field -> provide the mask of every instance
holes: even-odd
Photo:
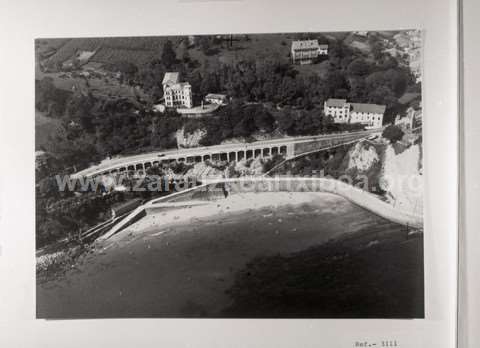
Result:
[[[308,34],[267,34],[233,35],[230,42],[230,36],[223,36],[217,40],[217,44],[213,45],[208,52],[201,51],[197,46],[193,47],[186,37],[128,37],[57,39],[37,39],[37,53],[56,51],[44,63],[50,66],[61,64],[74,57],[82,51],[95,52],[89,61],[103,64],[124,61],[129,61],[139,66],[145,65],[152,60],[160,57],[163,46],[167,39],[172,41],[179,59],[187,49],[191,58],[201,63],[207,62],[213,66],[219,62],[228,64],[247,59],[261,59],[271,57],[288,62],[290,49],[291,41],[301,38]],[[307,38],[317,38],[321,42],[327,42],[324,35],[311,33]],[[342,39],[346,34],[330,34],[329,39]]]
[[[109,96],[129,98],[133,98],[137,95],[145,97],[141,90],[135,89],[131,86],[126,84],[123,84],[111,74],[101,77],[96,76],[87,78],[81,76],[73,77],[71,73],[55,72],[43,72],[37,65],[35,73],[35,78],[38,80],[48,77],[52,78],[56,87],[65,90],[72,91],[73,87],[85,91],[91,91],[94,95],[104,97]],[[84,65],[95,69],[101,70],[101,64],[90,62]]]
[[[172,41],[178,57],[181,58],[186,49],[192,58],[203,64],[206,61],[213,65],[219,62],[230,64],[247,59],[259,59],[271,57],[289,62],[290,45],[293,40],[304,39],[318,39],[320,43],[339,40],[368,54],[370,50],[368,39],[350,32],[333,32],[329,33],[311,33],[301,34],[295,33],[273,34],[225,35],[217,36],[217,44],[213,45],[207,52],[201,51],[196,43],[200,36],[190,37],[165,36],[147,37],[112,37],[61,39],[36,39],[37,54],[49,56],[44,63],[50,66],[61,64],[83,52],[95,52],[89,61],[103,64],[124,61],[129,61],[139,66],[143,66],[152,60],[160,57],[163,46],[167,40]],[[390,39],[396,32],[381,32],[380,36]]]
[[[95,53],[90,59],[90,61],[102,63],[113,63],[123,61],[130,61],[138,65],[142,65],[147,63],[153,59],[160,56],[162,46],[168,38],[166,37],[111,37],[109,38],[86,38],[64,39],[44,39],[38,40],[39,51],[46,51],[52,48],[56,49],[56,53],[49,57],[47,63],[52,65],[61,64],[75,56],[78,52],[85,51],[95,51]],[[169,37],[175,44],[179,44],[181,39],[173,37]]]
[[[330,33],[302,33],[231,35],[218,35],[210,43],[208,49],[202,48],[200,36],[190,37],[115,37],[60,39],[37,39],[36,44],[37,54],[39,55],[42,65],[48,67],[50,71],[58,69],[58,67],[73,61],[74,58],[87,57],[81,64],[94,65],[101,69],[102,65],[128,61],[140,68],[152,61],[161,57],[163,46],[167,40],[171,40],[178,59],[182,59],[186,53],[201,66],[216,69],[221,63],[232,65],[245,60],[275,59],[286,63],[290,62],[290,49],[292,40],[305,39],[318,39],[320,43],[340,41],[368,55],[372,52],[367,38],[354,33],[342,32]],[[324,79],[330,63],[326,60],[320,63],[296,67],[300,74],[307,76],[315,74]],[[122,89],[114,90],[118,86],[100,81],[93,81],[93,90],[97,89],[97,93],[125,96],[131,96],[129,92]],[[61,88],[70,89],[72,85],[82,83],[77,78],[72,81],[60,81],[56,78],[56,84]],[[391,38],[394,32],[379,33],[384,38]]]

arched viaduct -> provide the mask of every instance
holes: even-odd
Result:
[[[375,133],[380,133],[381,129],[374,130],[304,137],[287,137],[279,139],[246,143],[239,143],[165,151],[110,159],[76,173],[71,177],[92,177],[102,175],[111,175],[127,173],[136,173],[142,175],[150,168],[156,166],[162,167],[167,166],[173,162],[181,162],[189,164],[193,164],[208,161],[238,161],[255,158],[269,158],[277,154],[282,155],[287,159],[301,154],[320,150],[340,145],[365,138]]]

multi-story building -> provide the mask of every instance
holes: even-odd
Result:
[[[350,114],[350,105],[346,99],[339,99],[329,98],[324,104],[324,114],[328,116],[332,116],[335,123],[348,123]]]
[[[381,128],[383,123],[383,117],[386,109],[385,105],[358,103],[350,103],[345,99],[337,99],[331,98],[324,102],[324,111],[325,115],[333,117],[335,123],[362,124],[369,128]]]
[[[328,55],[328,45],[323,44],[319,46],[318,40],[298,40],[292,42],[291,49],[291,55],[293,63],[305,64],[309,64],[313,63],[315,59],[317,59],[319,55]]]
[[[166,107],[177,108],[192,108],[193,104],[192,99],[192,94],[191,85],[187,82],[180,82],[180,74],[177,72],[166,72],[162,82],[164,95],[165,105]]]

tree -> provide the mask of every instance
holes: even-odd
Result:
[[[51,77],[46,77],[41,80],[35,80],[35,106],[39,111],[46,112],[47,116],[58,117],[63,116],[67,104],[72,94],[70,91],[62,90],[56,87]]]
[[[182,59],[184,63],[188,63],[192,60],[191,59],[190,55],[187,49],[185,49],[184,53],[183,51]]]
[[[310,111],[302,111],[298,113],[295,122],[295,131],[296,135],[309,135],[318,134],[322,127],[321,120],[321,112],[314,110]]]
[[[389,140],[392,144],[402,139],[404,133],[398,126],[394,125],[388,125],[390,126],[386,127],[381,136]]]
[[[168,69],[172,67],[177,62],[176,55],[175,51],[174,51],[172,42],[169,40],[167,40],[164,45],[162,51],[161,60],[164,66]]]
[[[276,118],[279,130],[283,133],[287,134],[288,135],[293,135],[294,131],[294,124],[295,126],[294,116],[293,112],[288,108],[286,108],[282,110],[276,115]]]
[[[322,120],[321,118],[322,128],[322,132],[327,132],[331,130],[331,129],[334,125],[334,118],[331,116],[322,114]]]
[[[372,49],[372,53],[374,57],[375,60],[381,60],[384,55],[384,49],[383,44],[379,41],[374,42],[376,43],[371,43]]]
[[[262,131],[269,132],[273,131],[274,127],[275,120],[271,114],[262,108],[262,110],[254,110],[256,111],[254,114],[254,119],[255,125],[257,129]]]
[[[357,58],[350,63],[347,68],[347,71],[349,75],[359,76],[363,76],[367,75],[370,71],[370,67],[368,63],[363,59],[361,58]]]
[[[214,72],[207,72],[206,73],[201,80],[200,87],[200,94],[217,93],[219,90],[217,80]]]
[[[94,131],[93,119],[94,117],[92,113],[93,108],[97,101],[91,94],[86,96],[79,94],[71,98],[68,103],[66,107],[66,114],[69,120],[73,121],[78,124],[86,131],[90,133]]]
[[[203,52],[204,54],[208,55],[211,47],[211,44],[209,36],[200,36],[198,40],[198,44],[200,48]]]
[[[343,73],[335,68],[333,69],[329,69],[327,76],[326,86],[328,86],[327,89],[327,95],[332,96],[339,96],[337,95],[344,93],[344,91],[348,91],[348,85]],[[341,93],[340,92],[336,91],[341,91]]]
[[[236,124],[233,130],[233,135],[236,137],[247,137],[251,135],[255,130],[255,125],[251,117],[246,117]]]
[[[68,135],[64,134],[57,134],[56,137],[47,142],[45,145],[47,152],[51,153],[54,158],[57,162],[62,164],[64,168],[71,166],[77,166],[77,169],[87,167],[92,162],[99,159],[99,155],[95,146],[95,141],[93,137],[85,135],[74,139],[69,139]]]

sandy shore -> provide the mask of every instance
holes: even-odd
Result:
[[[302,205],[311,204],[318,204],[318,208],[313,212],[320,213],[341,213],[346,206],[338,203],[345,200],[331,193],[307,192],[266,192],[258,193],[248,192],[233,194],[226,198],[212,201],[194,201],[185,203],[185,207],[174,209],[164,208],[160,209],[156,212],[152,212],[136,223],[115,235],[106,241],[106,245],[125,241],[125,237],[139,236],[154,231],[157,235],[178,224],[194,224],[209,218],[222,219],[226,219],[239,213],[250,212],[266,208],[274,210],[287,206],[301,208]]]

